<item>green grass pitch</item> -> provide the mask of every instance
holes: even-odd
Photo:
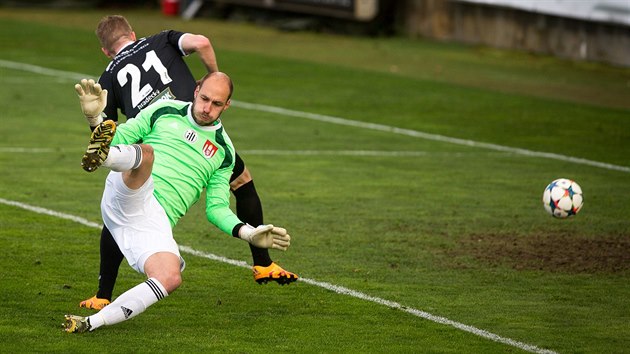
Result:
[[[294,239],[286,253],[271,251],[274,259],[306,280],[288,286],[256,285],[248,269],[187,252],[183,287],[135,319],[81,336],[62,333],[63,314],[89,315],[77,303],[95,293],[98,273],[98,228],[59,217],[63,214],[100,224],[99,204],[106,170],[87,175],[79,165],[89,134],[72,85],[84,74],[96,78],[107,63],[94,36],[94,27],[105,11],[63,12],[0,8],[0,263],[0,352],[124,352],[353,353],[472,352],[495,353],[530,351],[597,353],[625,352],[630,344],[630,159],[630,69],[490,49],[399,38],[355,38],[307,33],[283,33],[272,29],[203,19],[187,22],[162,16],[156,11],[124,11],[140,37],[171,28],[210,36],[221,67],[235,81],[234,106],[224,114],[224,125],[253,174],[263,202],[265,221],[286,227]],[[202,205],[196,205],[174,230],[177,241],[188,250],[250,263],[248,245],[221,233],[204,219]],[[545,185],[560,176],[576,180],[584,189],[585,207],[576,217],[559,221],[546,214],[540,202]],[[144,279],[123,263],[115,296]],[[194,54],[186,60],[199,77],[204,71]],[[338,294],[333,286],[358,292],[359,297]],[[44,208],[49,214],[33,211],[28,206]]]

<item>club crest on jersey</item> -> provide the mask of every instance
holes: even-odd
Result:
[[[214,156],[218,149],[211,141],[207,140],[205,142],[202,150],[206,158],[211,158]]]
[[[198,135],[197,134],[194,130],[190,129],[184,133],[184,138],[188,141],[192,143],[194,143],[197,139]]]

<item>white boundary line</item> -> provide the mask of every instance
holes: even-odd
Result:
[[[408,307],[396,302],[368,295],[364,293],[341,286],[306,278],[299,278],[299,281],[326,289],[342,295],[346,295],[374,303],[394,309],[403,311],[415,316],[441,324],[450,326],[463,331],[500,343],[521,349],[529,352],[543,354],[557,354],[556,352],[518,341],[500,336],[484,330],[457,322],[444,317],[438,316],[413,308]],[[72,221],[93,228],[101,228],[102,225],[74,215],[63,213],[48,209],[0,198],[0,203],[20,208],[37,213],[51,216]],[[180,245],[180,250],[185,253],[236,266],[246,268],[251,267],[246,262],[227,258],[210,253],[205,253],[194,249],[188,246]]]
[[[91,77],[91,75],[86,75],[78,73],[70,72],[47,68],[35,65],[24,63],[9,61],[0,59],[0,67],[3,67],[11,69],[25,71],[33,73],[40,74],[57,78],[63,78],[76,81],[80,81],[82,79]]]
[[[533,157],[539,157],[592,166],[612,170],[630,173],[630,167],[617,165],[552,153],[535,151],[519,148],[510,147],[489,143],[451,137],[419,131],[378,124],[352,120],[331,116],[298,111],[259,104],[255,104],[232,100],[232,106],[248,109],[319,121],[374,130],[413,137],[442,142],[473,147],[481,148]]]
[[[232,100],[232,105],[240,108],[259,111],[336,124],[374,130],[429,140],[506,152],[533,157],[540,157],[612,170],[630,173],[630,167],[618,165],[552,153],[529,150],[470,140],[450,137],[436,134],[373,123],[362,122],[338,117],[292,110],[278,107]],[[49,76],[69,78],[77,81],[83,78],[88,78],[92,76],[83,74],[52,69],[29,64],[10,61],[0,59],[0,67],[36,73]]]
[[[37,154],[44,153],[63,152],[70,151],[69,149],[65,149],[43,148],[38,148],[16,147],[0,147],[0,153],[35,153]]]

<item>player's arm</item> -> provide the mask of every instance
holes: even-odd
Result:
[[[231,174],[231,168],[225,167],[214,172],[210,178],[206,187],[206,215],[209,221],[225,233],[231,234],[236,226],[242,223],[229,207],[229,178]]]
[[[188,33],[187,33],[181,37],[181,48],[187,55],[196,52],[205,66],[209,73],[218,71],[218,65],[213,47],[210,41],[206,36]]]
[[[229,207],[229,180],[232,170],[231,168],[223,168],[214,173],[209,184],[206,188],[206,211],[208,220],[220,229],[225,232],[243,240],[259,248],[272,248],[282,250],[287,250],[290,245],[290,237],[285,229],[271,225],[262,225],[254,227],[244,223],[233,213]]]

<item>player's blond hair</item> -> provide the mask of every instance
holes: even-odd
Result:
[[[129,39],[133,30],[131,26],[125,17],[120,15],[110,15],[102,18],[98,24],[95,32],[100,42],[101,46],[111,53],[114,53],[116,44],[121,38],[125,37]]]

